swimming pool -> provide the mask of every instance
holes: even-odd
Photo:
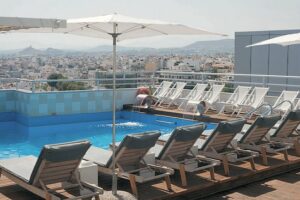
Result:
[[[42,147],[46,144],[50,144],[85,139],[89,140],[94,145],[99,147],[108,148],[108,146],[111,142],[112,122],[111,117],[111,112],[104,112],[102,113],[69,115],[62,115],[42,117],[29,117],[13,113],[0,114],[0,159],[30,155],[38,155]],[[120,141],[128,134],[141,133],[139,132],[158,130],[163,134],[170,133],[175,127],[197,123],[194,121],[169,117],[132,112],[123,111],[116,113],[116,140]],[[214,128],[216,124],[208,123],[208,129]]]

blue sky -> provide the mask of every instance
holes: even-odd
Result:
[[[180,23],[191,26],[210,31],[228,34],[230,38],[234,38],[234,31],[263,30],[294,29],[300,29],[300,0],[0,0],[0,12],[2,16],[34,17],[43,18],[71,18],[95,16],[116,12],[134,17],[148,18]],[[61,48],[88,48],[100,45],[111,45],[110,41],[67,35],[41,34],[0,34],[0,49],[10,49],[23,48],[30,45],[37,48],[44,48],[48,47]],[[168,37],[158,37],[124,41],[119,45],[128,46],[163,47],[176,47],[183,46],[199,40],[221,39],[221,37],[193,36],[172,36]]]

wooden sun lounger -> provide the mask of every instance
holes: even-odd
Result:
[[[61,194],[58,193],[58,190],[65,190],[76,189],[80,191],[80,195],[66,199],[71,200],[89,198],[94,197],[99,200],[99,194],[103,193],[103,189],[96,186],[79,180],[79,175],[77,170],[83,156],[91,144],[87,141],[80,141],[78,142],[72,142],[61,144],[45,145],[41,152],[39,157],[29,156],[4,160],[0,160],[0,165],[1,173],[9,179],[31,192],[47,200],[57,200],[62,199]]]
[[[181,178],[182,186],[187,186],[186,172],[190,172],[190,173],[202,170],[210,170],[211,179],[214,180],[214,167],[221,163],[219,161],[199,156],[191,151],[191,149],[206,127],[206,124],[196,124],[194,125],[185,126],[177,127],[170,135],[170,136],[163,145],[157,144],[150,151],[154,152],[156,156],[156,162],[162,165],[170,167],[174,169],[179,170]]]
[[[300,124],[300,110],[295,110],[297,111],[290,111],[286,117],[274,131],[272,128],[270,138],[271,142],[272,141],[288,143],[291,143],[297,154],[298,155],[300,155],[300,135],[297,131],[297,128]]]
[[[238,146],[243,149],[247,149],[257,151],[261,154],[263,162],[264,165],[268,165],[267,154],[268,153],[272,153],[272,154],[280,152],[283,152],[285,160],[288,161],[288,154],[287,150],[292,147],[291,146],[291,145],[287,143],[277,142],[273,142],[269,140],[266,136],[270,129],[275,125],[277,121],[281,119],[281,115],[277,115],[273,116],[262,116],[258,117],[245,133],[240,133],[242,134],[238,140]]]
[[[138,192],[136,182],[141,183],[159,179],[165,179],[166,185],[167,190],[171,190],[171,185],[169,176],[175,171],[167,167],[157,165],[147,164],[143,159],[146,154],[150,148],[154,146],[157,140],[161,133],[155,132],[143,132],[145,133],[127,135],[119,145],[116,150],[116,169],[118,177],[129,180],[133,194],[138,198]],[[112,151],[99,148],[95,147],[91,147],[88,151],[84,157],[85,160],[91,161],[98,165],[98,169],[100,173],[112,175],[113,171],[112,170],[113,166],[112,157]]]
[[[258,157],[258,153],[252,151],[240,149],[230,144],[235,135],[241,131],[243,126],[245,123],[245,119],[240,119],[238,120],[231,121],[225,122],[220,122],[213,132],[204,139],[198,139],[196,143],[199,149],[199,154],[208,157],[222,161],[224,169],[225,175],[229,177],[229,162],[233,163],[248,160],[250,161],[251,167],[254,171],[255,169],[254,157]]]

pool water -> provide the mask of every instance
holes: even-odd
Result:
[[[86,139],[90,141],[93,145],[98,147],[107,148],[111,142],[112,124],[111,113],[99,113],[92,115],[84,115],[80,114],[71,116],[64,116],[38,117],[32,118],[22,116],[10,121],[0,122],[0,159],[30,155],[38,156],[41,149],[45,144],[51,144]],[[194,121],[182,119],[131,112],[118,112],[116,116],[116,141],[120,141],[128,134],[140,133],[141,132],[157,130],[163,134],[170,133],[175,127],[197,123],[200,123]],[[209,124],[207,129],[212,129],[216,124]]]

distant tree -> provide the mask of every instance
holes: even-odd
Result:
[[[65,79],[67,78],[62,75],[63,74],[54,73],[52,74],[50,74],[47,79],[48,80],[56,80],[61,79]],[[52,82],[47,82],[50,87],[53,88],[57,88],[57,86],[58,82],[54,81],[50,81]]]
[[[61,91],[70,90],[85,90],[90,88],[88,87],[87,87],[85,83],[81,82],[77,82],[71,81],[69,82],[61,82],[57,84],[57,90]]]
[[[74,65],[72,64],[68,64],[68,68],[74,68]]]
[[[71,90],[84,90],[91,89],[85,83],[81,82],[70,81],[62,82],[52,81],[54,82],[48,82],[48,84],[51,88],[55,88],[60,91]],[[61,74],[54,73],[54,74],[49,75],[47,79],[50,80],[67,79],[67,77],[65,77]]]
[[[217,79],[220,77],[217,75],[210,75],[210,79]],[[212,68],[211,73],[218,73],[218,72],[217,68]]]
[[[223,92],[233,93],[234,89],[234,84],[230,83],[225,83],[225,85],[223,89]]]

